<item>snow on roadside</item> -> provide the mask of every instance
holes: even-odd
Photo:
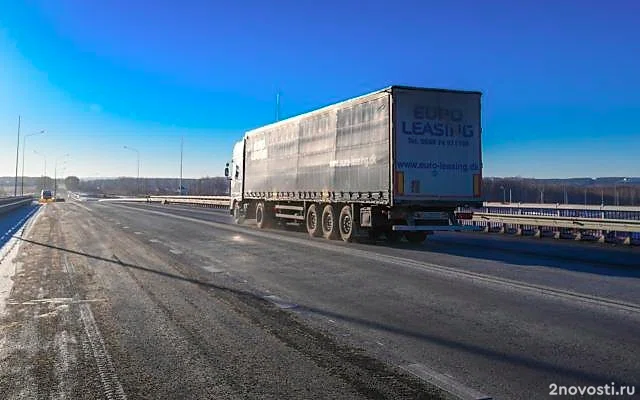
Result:
[[[21,246],[21,242],[18,237],[22,237],[28,233],[40,214],[40,207],[33,212],[29,213],[19,224],[26,222],[0,250],[0,317],[4,314],[6,306],[6,301],[10,294],[13,286],[13,277],[19,266],[17,261],[15,261]]]

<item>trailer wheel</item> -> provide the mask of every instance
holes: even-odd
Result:
[[[353,222],[352,209],[350,205],[345,205],[341,210],[339,218],[339,229],[340,235],[343,241],[348,242],[352,241],[354,234],[353,235],[354,229]]]
[[[409,243],[418,244],[424,242],[427,237],[427,233],[423,231],[417,231],[413,232],[409,231],[404,233],[404,235],[407,240]]]
[[[256,208],[256,223],[258,228],[261,229],[268,228],[270,224],[270,219],[266,211],[264,202],[259,202]]]
[[[332,240],[336,239],[339,235],[338,221],[336,217],[334,208],[330,203],[324,207],[322,214],[322,228],[323,236],[327,239]]]
[[[233,209],[233,219],[236,225],[237,224],[242,224],[244,221],[244,215],[241,214],[241,210],[239,202],[234,202]]]
[[[317,204],[311,204],[308,209],[305,218],[307,231],[311,237],[317,237],[321,236],[322,232],[319,215],[318,208]]]

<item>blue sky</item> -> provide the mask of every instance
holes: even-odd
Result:
[[[220,176],[234,144],[246,130],[274,121],[276,91],[281,91],[281,115],[290,116],[393,84],[475,90],[483,91],[484,176],[570,177],[575,176],[640,176],[640,3],[632,1],[456,1],[446,2],[424,1],[257,1],[217,2],[205,0],[107,1],[68,0],[58,1],[0,1],[0,175],[14,175],[17,119],[21,114],[23,134],[45,129],[47,133],[27,139],[26,174],[41,175],[44,160],[32,150],[47,154],[48,174],[52,176],[54,160],[69,152],[64,175],[95,176],[133,176],[136,172],[136,154],[122,147],[126,145],[141,150],[141,176],[178,176],[180,139],[184,135],[184,177]]]

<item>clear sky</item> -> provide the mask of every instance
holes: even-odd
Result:
[[[281,116],[289,116],[394,84],[483,91],[484,176],[570,177],[575,176],[640,176],[640,1],[489,1],[329,0],[324,2],[301,0],[264,1],[160,0],[82,0],[38,1],[0,0],[0,176],[15,174],[17,119],[22,116],[22,134],[46,130],[45,134],[27,138],[26,175],[42,174],[44,160],[32,150],[46,154],[50,176],[56,159],[69,152],[64,175],[95,176],[136,176],[136,154],[123,148],[129,146],[140,150],[141,176],[175,177],[179,174],[180,138],[184,135],[184,177],[220,176],[236,140],[247,130],[274,121],[276,91],[281,91]]]

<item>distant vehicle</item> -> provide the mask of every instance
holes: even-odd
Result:
[[[355,234],[366,233],[372,238],[382,234],[390,241],[398,240],[403,235],[409,242],[420,243],[433,231],[469,230],[457,223],[457,219],[472,218],[470,211],[455,215],[457,207],[478,207],[482,205],[481,92],[393,86],[388,88],[281,121],[247,132],[243,140],[234,145],[231,168],[228,163],[224,173],[231,182],[230,212],[240,224],[245,217],[255,218],[259,228],[265,228],[277,222],[294,222],[305,224],[308,234],[332,239],[340,237],[345,241],[351,241]]]
[[[46,203],[54,201],[52,193],[50,190],[42,190],[41,192],[39,201],[42,203]]]

